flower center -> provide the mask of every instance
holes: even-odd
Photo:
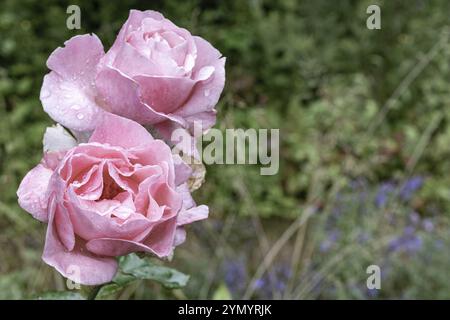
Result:
[[[102,193],[99,200],[109,200],[113,199],[120,193],[124,191],[115,181],[115,180],[111,178],[108,174],[104,174],[103,177],[103,188]]]

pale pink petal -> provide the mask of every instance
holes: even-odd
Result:
[[[108,171],[109,175],[119,187],[128,192],[135,195],[138,189],[138,181],[135,180],[134,177],[129,177],[120,173],[120,171],[114,166],[110,163],[108,165]]]
[[[186,238],[186,230],[182,227],[177,227],[174,240],[174,247],[179,245],[185,242]]]
[[[122,239],[106,238],[97,238],[89,241],[86,246],[89,251],[95,254],[114,257],[126,255],[133,252],[144,252],[157,255],[157,253],[147,246],[143,244],[136,241]]]
[[[162,167],[162,169],[167,169],[168,179],[169,184],[172,186],[175,184],[175,176],[173,159],[172,155],[171,150],[168,145],[161,140],[153,140],[152,142],[143,148],[136,148],[131,151],[132,154],[138,158],[141,165],[158,165]]]
[[[215,48],[206,40],[198,36],[193,36],[197,50],[197,56],[195,64],[195,70],[198,71],[202,69],[203,67],[208,66],[214,65],[214,63],[222,57],[222,54]]]
[[[103,173],[104,163],[100,163],[92,166],[90,170],[82,177],[81,181],[75,181],[71,184],[74,190],[82,199],[87,200],[98,200],[102,194],[103,188]]]
[[[39,164],[29,172],[27,174],[23,179],[17,191],[19,205],[25,210],[31,214],[34,218],[44,222],[48,221],[47,204],[48,201],[47,196],[47,190],[53,171],[47,168],[43,165]]]
[[[126,149],[146,145],[153,141],[152,137],[144,127],[133,121],[113,114],[105,114],[99,122],[89,141],[90,142],[97,142],[103,144],[109,144],[113,146],[118,146]]]
[[[69,128],[76,131],[84,131],[94,129],[97,119],[104,111],[95,103],[96,91],[94,82],[96,71],[96,66],[101,58],[104,54],[103,47],[99,39],[94,35],[83,35],[76,36],[65,42],[65,47],[56,49],[49,57],[47,64],[51,72],[45,76],[40,95],[44,110],[56,121]]]
[[[59,151],[57,152],[44,152],[42,162],[44,166],[52,170],[55,170],[56,168],[60,163],[64,157],[66,153],[66,151]]]
[[[182,197],[182,204],[181,211],[185,211],[197,205],[192,197],[192,196],[187,183],[185,183],[177,187],[177,191]]]
[[[53,267],[64,276],[75,282],[85,285],[98,285],[109,282],[112,280],[117,271],[118,265],[116,260],[111,258],[96,256],[87,251],[82,241],[77,241],[72,251],[68,251],[64,245],[60,241],[54,225],[54,209],[49,215],[49,224],[47,230],[46,240],[42,259],[49,265]]]
[[[133,78],[137,75],[161,76],[164,75],[181,75],[181,70],[177,66],[175,62],[168,57],[161,61],[157,61],[145,56],[129,43],[124,43],[119,52],[112,65],[115,69],[119,70],[130,78]]]
[[[57,125],[51,127],[47,127],[44,136],[43,141],[44,153],[51,152],[63,152],[68,150],[76,146],[77,142],[74,137],[73,137],[59,124],[55,124]]]
[[[171,254],[173,250],[173,246],[175,237],[176,223],[176,217],[172,218],[154,227],[146,239],[143,243],[154,251],[157,256],[161,257],[165,257]]]
[[[183,77],[186,73],[184,68],[177,65],[176,61],[171,58],[169,52],[159,52],[157,47],[161,47],[160,43],[154,43],[142,40],[145,44],[137,44],[145,48],[145,50],[138,48],[127,42],[123,44],[113,63],[110,67],[119,70],[124,74],[133,79],[137,75],[158,76]],[[132,34],[133,38],[143,39],[143,31]]]
[[[76,234],[86,240],[91,240],[97,238],[113,238],[128,239],[130,240],[142,233],[151,230],[152,224],[150,221],[140,214],[134,214],[122,223],[107,216],[103,216],[92,210],[92,206],[84,205],[69,188],[68,193],[69,200],[67,205],[68,205],[69,214]]]
[[[100,255],[109,256],[118,256],[125,255],[132,252],[145,252],[154,254],[161,258],[166,257],[172,253],[174,245],[176,230],[176,218],[172,219],[162,223],[153,228],[144,241],[140,242],[132,240],[120,238],[108,238],[108,237],[92,239],[87,243],[87,247],[90,252]]]
[[[158,113],[149,106],[144,104],[140,99],[138,93],[138,83],[115,69],[108,67],[104,67],[99,72],[96,79],[96,85],[99,97],[102,100],[103,108],[110,112],[126,118],[131,119],[142,124],[147,124],[156,123],[169,119],[166,115]]]
[[[153,254],[161,258],[169,256],[172,252],[175,244],[176,226],[176,218],[173,218],[154,227],[143,242],[139,242],[132,240],[113,238],[99,238],[90,240],[87,244],[88,250],[96,254],[107,256],[118,256],[125,255],[132,252],[145,252]],[[181,240],[179,237],[177,241]]]
[[[120,206],[113,211],[114,216],[115,216],[123,220],[125,220],[129,218],[132,214],[136,212],[136,209],[134,204],[132,195],[128,192],[122,192],[117,195],[114,199],[120,202]]]
[[[73,227],[66,209],[61,205],[57,204],[55,209],[54,218],[54,226],[59,239],[64,246],[68,251],[73,251],[75,244],[75,236],[74,232]]]
[[[79,149],[88,149],[81,146],[75,148],[68,151],[65,156],[60,162],[57,168],[57,171],[61,178],[68,183],[75,181],[81,181],[83,176],[88,173],[91,168],[95,165],[100,163],[101,159],[87,155],[88,154],[81,153],[73,154]]]
[[[129,16],[127,20],[120,30],[118,35],[113,45],[108,51],[102,60],[102,64],[111,65],[115,59],[120,49],[125,42],[127,35],[140,27],[142,20],[148,17],[156,20],[160,20],[164,19],[163,15],[158,12],[150,10],[144,11],[134,10],[130,10]]]
[[[209,209],[206,205],[199,205],[201,206],[194,207],[190,209],[182,211],[179,213],[177,221],[177,225],[180,226],[192,223],[193,222],[206,219],[208,217]]]
[[[173,156],[175,168],[175,185],[178,186],[184,183],[189,179],[192,174],[193,171],[191,167],[183,161],[179,155],[175,155]]]
[[[193,116],[202,112],[209,112],[213,110],[217,103],[223,90],[225,82],[225,57],[211,63],[214,68],[214,72],[206,80],[197,82],[193,89],[190,97],[183,106],[173,113],[173,114],[183,117]]]
[[[161,220],[165,220],[172,217],[177,214],[181,207],[182,203],[182,196],[173,189],[165,182],[165,183],[159,185],[156,189],[151,191],[154,199],[158,204],[160,206],[166,206],[168,210],[165,210],[163,217],[161,217]]]
[[[150,207],[155,204],[150,203],[151,196],[149,192],[152,185],[160,183],[162,179],[162,172],[160,173],[156,173],[150,176],[146,179],[139,185],[139,189],[134,201],[136,208],[137,212],[139,212],[144,215],[148,216],[149,210],[156,209]]]
[[[139,89],[141,100],[158,112],[170,113],[180,107],[188,98],[195,84],[194,80],[187,78],[162,77],[141,75],[133,77],[139,84]]]
[[[157,165],[142,165],[144,166],[140,166],[133,168],[135,169],[133,173],[133,180],[140,184],[146,179],[151,176],[155,175],[159,175],[163,174],[161,168]]]

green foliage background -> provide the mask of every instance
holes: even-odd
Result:
[[[182,271],[191,271],[191,281],[185,293],[162,291],[149,284],[126,291],[125,297],[143,298],[210,297],[224,288],[223,277],[219,271],[221,263],[245,251],[248,239],[261,244],[260,234],[245,229],[263,228],[266,242],[258,256],[247,257],[249,273],[254,271],[273,243],[288,226],[309,207],[316,210],[309,224],[299,229],[306,238],[291,282],[298,284],[300,291],[290,290],[274,298],[367,298],[363,289],[354,289],[366,279],[365,266],[387,260],[382,238],[401,234],[404,224],[390,226],[385,218],[388,213],[405,220],[413,210],[422,218],[433,218],[434,232],[423,236],[425,246],[439,238],[445,247],[426,259],[422,256],[395,256],[390,263],[391,272],[379,298],[450,298],[448,243],[450,198],[450,63],[449,22],[450,2],[445,0],[383,1],[297,1],[293,0],[273,1],[256,0],[242,1],[171,0],[167,1],[109,1],[3,0],[0,4],[0,298],[26,298],[45,289],[63,289],[63,281],[39,260],[45,228],[18,207],[15,192],[22,178],[41,158],[43,132],[52,122],[42,109],[39,99],[39,92],[46,69],[45,62],[51,52],[75,34],[96,33],[108,49],[131,8],[157,10],[179,25],[208,40],[227,57],[227,81],[218,109],[217,128],[280,128],[280,172],[273,176],[260,176],[258,166],[208,166],[207,182],[195,195],[197,200],[210,206],[211,220],[190,231],[191,238],[172,263]],[[363,201],[367,214],[361,215],[350,195],[355,191],[348,187],[355,180],[363,179],[372,195],[383,181],[404,181],[417,174],[424,178],[425,184],[408,204],[390,201],[387,207],[380,208]],[[327,237],[326,220],[335,207],[337,194],[349,195],[342,206],[349,214],[339,219],[341,234],[333,255],[316,251],[320,240]],[[82,9],[82,30],[66,29],[66,7],[77,3]],[[371,247],[350,248],[351,260],[344,255],[352,241],[351,234],[360,229],[371,234]],[[367,6],[375,3],[381,6],[381,30],[366,29]],[[233,236],[211,240],[213,223],[229,223]],[[286,245],[277,261],[296,252],[298,242]],[[319,272],[333,257],[339,261],[334,271]],[[302,286],[311,282],[318,273],[324,275],[309,289]],[[188,253],[195,249],[197,253],[199,266],[193,263]],[[217,257],[217,266],[206,263],[211,256]]]

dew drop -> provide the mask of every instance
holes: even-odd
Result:
[[[78,113],[77,116],[78,119],[81,120],[85,117],[84,116],[82,113]]]
[[[71,109],[76,110],[80,110],[80,106],[78,105],[73,105],[71,108]]]
[[[204,96],[207,97],[210,95],[210,90],[208,89],[207,88],[204,92]]]

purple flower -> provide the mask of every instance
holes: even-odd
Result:
[[[416,191],[417,191],[422,187],[424,180],[423,178],[419,176],[415,176],[410,179],[407,180],[402,186],[400,190],[400,195],[399,193],[400,198],[404,201],[409,201],[412,197]]]
[[[432,232],[434,229],[434,225],[432,221],[430,220],[432,219],[424,219],[422,223],[423,229],[427,232]]]
[[[232,294],[237,295],[241,294],[245,288],[247,277],[247,270],[244,262],[241,258],[240,260],[231,261],[227,261],[224,265],[225,277],[225,282]]]
[[[273,297],[274,292],[282,293],[286,288],[287,284],[290,279],[292,275],[291,268],[284,264],[277,264],[274,268],[259,279],[257,279],[254,285],[257,290],[257,293],[260,298],[268,299]]]
[[[266,284],[266,280],[264,278],[260,278],[255,281],[254,287],[257,289],[262,289]]]
[[[422,238],[418,235],[415,234],[414,228],[410,227],[406,227],[402,235],[394,239],[389,243],[388,248],[389,252],[406,252],[412,254],[418,252],[422,247]]]
[[[372,298],[376,298],[379,294],[379,289],[367,289],[367,291],[366,292],[368,297]]]
[[[340,236],[340,232],[337,230],[333,230],[325,240],[321,242],[319,250],[322,252],[326,252],[329,251],[339,238]]]
[[[419,214],[417,212],[413,212],[409,215],[409,219],[411,223],[413,226],[417,226],[419,223],[421,219]]]
[[[388,201],[389,200],[389,196],[392,195],[395,189],[395,185],[391,182],[384,182],[380,187],[376,195],[375,200],[375,205],[378,207],[384,207]]]

